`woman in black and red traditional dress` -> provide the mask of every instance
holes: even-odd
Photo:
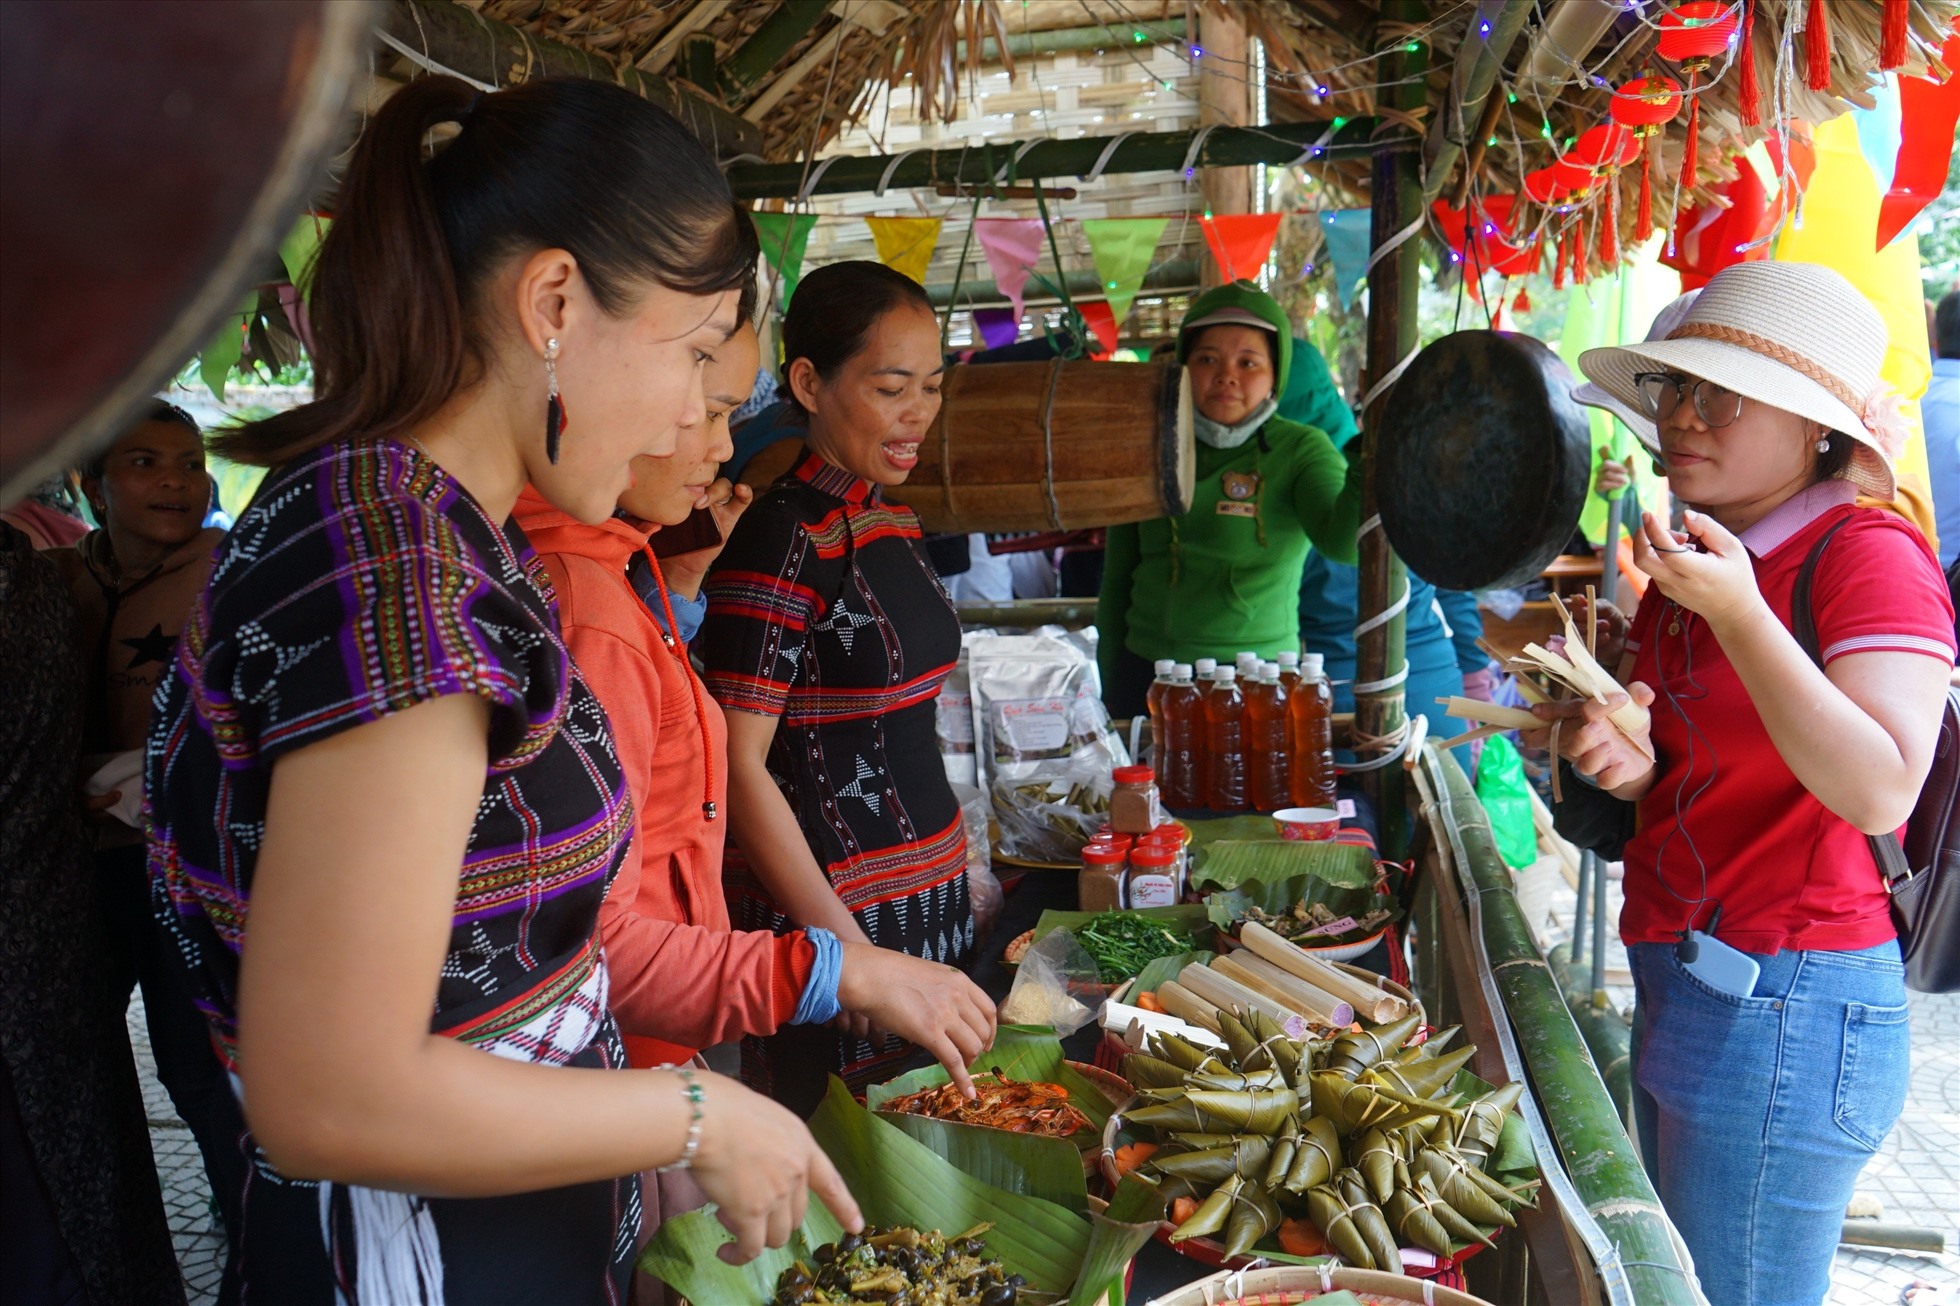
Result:
[[[917,516],[882,499],[883,487],[902,483],[917,462],[918,444],[938,413],[943,365],[934,310],[919,285],[878,263],[848,262],[825,266],[801,280],[783,325],[786,391],[808,420],[804,457],[745,513],[707,580],[708,614],[697,643],[711,691],[728,712],[730,821],[729,887],[738,928],[814,927],[954,966],[966,964],[975,940],[960,812],[938,756],[934,701],[960,650],[959,621],[920,545]],[[855,1088],[884,1076],[911,1049],[856,1017],[825,1027],[795,1027],[745,1044],[744,1078],[798,1112],[813,1110],[833,1072]]]

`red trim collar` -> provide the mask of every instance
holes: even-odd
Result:
[[[881,488],[832,464],[813,451],[809,451],[795,470],[794,475],[814,488],[851,506],[860,506],[881,502]]]

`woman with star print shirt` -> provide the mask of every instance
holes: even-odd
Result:
[[[959,621],[920,546],[915,514],[883,500],[883,487],[902,483],[916,462],[918,442],[938,411],[942,364],[933,309],[916,283],[876,263],[846,262],[821,268],[799,283],[784,326],[787,391],[808,417],[807,449],[795,469],[772,485],[741,518],[707,580],[708,614],[696,642],[708,686],[728,715],[730,835],[726,881],[737,928],[786,930],[803,925],[957,967],[969,962],[975,941],[961,816],[938,756],[934,701],[960,650]],[[813,1110],[833,1072],[854,1089],[888,1076],[910,1047],[848,1014],[830,1027],[794,1027],[744,1044],[744,1078],[798,1112]]]

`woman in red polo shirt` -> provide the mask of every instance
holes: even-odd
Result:
[[[1586,352],[1580,368],[1612,396],[1654,417],[1672,492],[1691,506],[1679,535],[1650,514],[1635,537],[1635,561],[1654,581],[1625,634],[1617,675],[1650,714],[1651,760],[1589,703],[1560,745],[1578,778],[1639,805],[1639,830],[1627,846],[1621,930],[1635,974],[1635,1114],[1644,1160],[1714,1302],[1815,1304],[1824,1298],[1840,1224],[1857,1175],[1898,1117],[1907,1087],[1908,1033],[1902,966],[1884,887],[1866,838],[1902,827],[1929,769],[1945,684],[1954,658],[1953,614],[1935,558],[1915,527],[1856,498],[1893,496],[1889,449],[1897,405],[1878,378],[1887,332],[1874,309],[1837,273],[1808,264],[1749,263],[1719,273],[1665,340]],[[1806,559],[1830,531],[1811,592],[1822,671],[1791,634],[1793,585]]]

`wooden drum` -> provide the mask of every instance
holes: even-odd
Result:
[[[1183,514],[1191,502],[1195,461],[1189,389],[1183,369],[1174,363],[1124,363],[1060,360],[954,366],[947,372],[940,415],[921,444],[919,464],[905,484],[889,491],[889,498],[914,508],[928,533],[1011,532],[1091,528]]]

